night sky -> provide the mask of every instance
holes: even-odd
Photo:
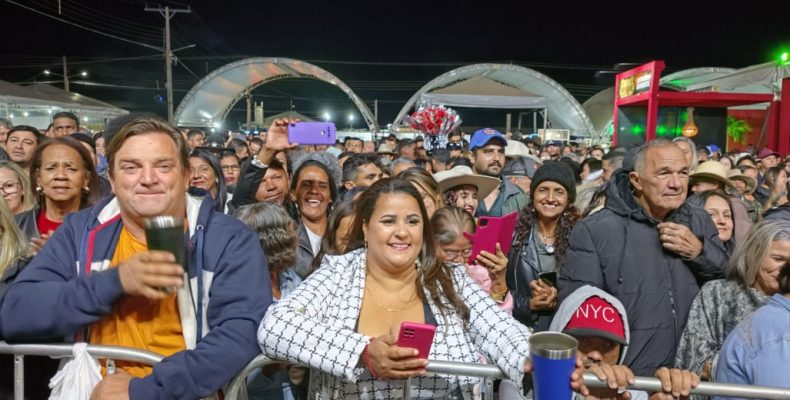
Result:
[[[657,59],[666,60],[667,73],[692,67],[715,66],[738,68],[773,60],[781,48],[790,48],[790,2],[738,2],[732,6],[720,1],[698,6],[687,2],[586,2],[581,5],[570,2],[460,2],[440,1],[402,2],[382,1],[350,2],[243,1],[223,0],[148,2],[136,0],[60,0],[63,19],[127,39],[162,46],[163,17],[143,11],[145,5],[191,6],[192,14],[178,14],[173,21],[173,49],[193,43],[197,47],[176,53],[183,65],[174,67],[175,103],[205,74],[227,63],[249,56],[288,57],[312,62],[339,77],[372,107],[373,99],[379,99],[379,123],[386,127],[410,96],[432,78],[460,66],[481,62],[519,63],[543,73],[564,85],[580,102],[613,83],[613,78],[595,78],[596,71],[610,69],[617,63],[639,63]],[[6,1],[0,0],[0,36],[0,79],[16,83],[48,80],[41,73],[46,67],[61,73],[60,55],[68,55],[71,74],[88,70],[88,81],[104,86],[72,85],[72,90],[133,111],[147,111],[165,115],[167,109],[153,98],[164,94],[162,57],[156,51],[102,36],[46,17]],[[316,118],[327,110],[340,116],[356,110],[339,89],[319,81],[296,79],[265,84],[253,92],[256,101],[264,101],[267,116],[290,108]],[[470,125],[503,124],[505,111],[486,112],[463,109],[462,116]],[[58,0],[13,0],[28,7],[57,16]],[[239,103],[231,114],[227,126],[234,126],[245,118],[245,104]]]

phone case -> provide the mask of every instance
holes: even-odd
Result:
[[[484,250],[492,254],[496,253],[496,242],[500,243],[503,253],[507,255],[510,249],[517,220],[518,212],[516,211],[500,217],[491,217],[483,216],[478,219],[478,225],[475,234],[471,234],[464,232],[464,236],[473,243],[472,251],[468,260],[469,264],[474,264],[479,253]]]
[[[334,145],[336,141],[336,128],[333,122],[298,122],[288,126],[288,137],[289,143],[297,143],[301,145]]]
[[[542,272],[538,274],[538,278],[551,286],[556,287],[557,283],[557,273],[556,271],[552,271],[550,272]]]
[[[417,349],[419,353],[417,357],[423,359],[428,359],[436,329],[436,327],[432,325],[412,322],[403,322],[401,325],[399,334],[397,344],[400,347]]]

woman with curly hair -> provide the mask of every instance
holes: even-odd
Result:
[[[509,256],[510,264],[507,269],[506,279],[508,287],[515,300],[513,316],[522,323],[538,331],[547,330],[557,306],[556,274],[560,267],[569,244],[571,230],[580,217],[574,205],[576,194],[574,174],[571,168],[562,162],[549,161],[536,171],[530,186],[530,204],[520,214]]]

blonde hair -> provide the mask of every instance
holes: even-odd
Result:
[[[0,201],[0,275],[20,256],[26,252],[27,244],[27,240],[20,230],[13,216],[4,201]]]
[[[22,206],[21,212],[27,211],[33,208],[36,204],[36,198],[33,193],[30,179],[28,176],[20,166],[12,161],[2,160],[0,163],[0,169],[7,169],[13,172],[20,184],[20,193],[22,197],[21,207]]]

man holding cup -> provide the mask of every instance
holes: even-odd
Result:
[[[210,197],[195,197],[187,194],[189,178],[186,143],[175,128],[156,118],[138,117],[129,121],[108,139],[107,153],[110,180],[115,197],[107,198],[96,206],[68,216],[63,224],[8,290],[0,305],[0,335],[5,338],[23,340],[71,336],[77,341],[142,349],[165,355],[165,359],[152,368],[137,363],[117,362],[119,373],[106,376],[93,391],[94,399],[153,398],[198,398],[212,395],[231,379],[260,351],[256,342],[257,327],[271,301],[266,263],[255,234],[233,218],[212,211],[214,204]],[[170,226],[185,226],[182,243],[176,238],[157,248],[170,251],[149,250],[153,242],[145,239],[156,225],[149,222],[158,217],[169,217]],[[184,265],[179,265],[174,254],[184,250]]]

